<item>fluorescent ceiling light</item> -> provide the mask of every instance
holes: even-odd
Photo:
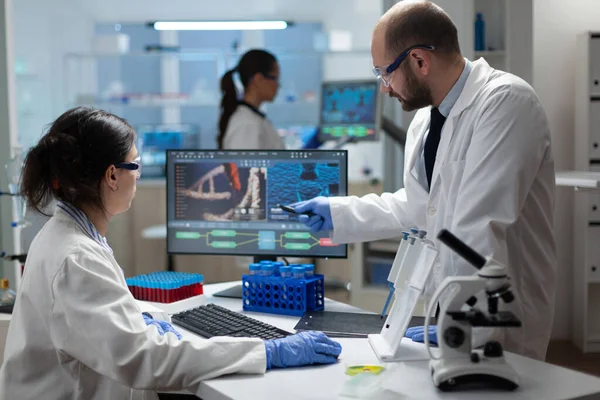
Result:
[[[154,22],[153,26],[155,30],[277,30],[286,29],[289,24],[285,21],[194,21],[160,21],[158,22]]]

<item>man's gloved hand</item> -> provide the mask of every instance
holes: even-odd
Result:
[[[299,214],[313,213],[314,215],[310,216],[306,215],[300,215],[299,221],[303,223],[310,228],[312,232],[325,231],[333,230],[333,225],[330,208],[330,201],[328,197],[320,196],[309,200],[297,203],[291,205],[295,210]]]
[[[173,333],[178,339],[182,339],[182,335],[174,329],[174,327],[169,323],[165,321],[157,320],[153,319],[152,316],[147,313],[142,313],[143,318],[147,325],[154,325],[157,329],[160,335],[162,336],[169,332]]]
[[[306,135],[302,138],[303,142],[302,148],[305,149],[316,149],[320,147],[320,146],[324,143],[319,140],[319,133],[320,129],[318,128]]]
[[[418,326],[412,327],[407,329],[404,336],[410,338],[415,342],[424,343],[425,335],[424,326]],[[428,332],[429,342],[436,345],[438,344],[437,335],[437,326],[433,325],[428,327]]]
[[[330,364],[335,363],[342,349],[340,344],[330,339],[323,332],[318,332],[308,331],[293,335],[284,338],[272,340],[266,340],[265,344],[267,359],[267,369],[276,368],[281,368],[317,364]]]

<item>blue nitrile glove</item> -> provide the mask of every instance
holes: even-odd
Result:
[[[284,338],[272,340],[265,340],[266,355],[267,363],[267,369],[276,368],[281,368],[317,364],[331,364],[335,363],[342,349],[340,344],[328,338],[324,333],[320,332],[308,331],[293,335]]]
[[[425,338],[424,335],[425,335],[424,326],[418,326],[412,327],[407,329],[404,336],[410,338],[415,342],[424,343]],[[429,342],[436,345],[438,344],[437,335],[437,325],[433,325],[428,327]]]
[[[158,322],[161,326],[164,332],[166,333],[170,332],[174,334],[179,339],[183,338],[182,337],[182,335],[177,331],[175,329],[171,324],[165,321],[159,320],[158,321]]]
[[[299,221],[303,223],[310,228],[312,232],[325,231],[333,230],[333,225],[330,208],[330,201],[328,197],[320,196],[309,200],[293,204],[292,206],[298,214],[303,214],[311,212],[316,215],[310,216],[306,215],[300,215]]]
[[[142,315],[147,326],[148,325],[154,325],[158,331],[161,336],[165,335],[165,333],[170,332],[176,335],[177,339],[182,339],[182,335],[174,329],[172,325],[165,321],[157,320],[153,319],[148,313],[143,313]]]

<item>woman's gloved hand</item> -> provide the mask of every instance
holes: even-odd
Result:
[[[151,315],[147,313],[142,313],[143,318],[147,325],[154,325],[157,329],[160,335],[163,336],[165,333],[170,332],[174,334],[178,339],[182,339],[182,335],[174,329],[174,327],[169,323],[165,321],[157,320],[153,319]]]
[[[267,364],[267,369],[299,366],[315,364],[331,364],[336,362],[341,352],[342,348],[340,344],[328,338],[324,333],[311,331],[304,332],[279,339],[265,341]]]

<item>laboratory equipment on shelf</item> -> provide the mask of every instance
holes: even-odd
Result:
[[[2,258],[8,261],[17,261],[23,264],[24,264],[26,260],[27,254],[9,254],[3,251],[1,252],[0,253],[0,258]]]
[[[26,212],[26,199],[20,196],[20,185],[21,173],[23,165],[23,157],[21,151],[15,151],[15,156],[9,160],[5,166],[5,172],[8,183],[8,192],[2,191],[0,195],[8,195],[12,197],[13,207],[15,211],[13,215],[17,216],[11,223],[11,227],[25,227],[29,225],[25,218]]]
[[[25,262],[26,262],[27,254],[9,254],[4,251],[0,251],[0,258],[5,260],[8,261],[17,261],[20,265],[20,274],[22,274],[24,270]]]
[[[160,125],[140,125],[137,129],[139,139],[137,145],[141,155],[144,168],[144,173],[142,179],[151,179],[164,178],[166,175],[166,149],[192,149],[201,147],[200,138],[200,130],[198,126],[185,124],[162,124]]]
[[[3,278],[0,282],[0,306],[11,306],[15,303],[16,294],[9,286],[9,279]]]
[[[501,300],[508,304],[514,300],[506,267],[489,257],[485,258],[476,252],[447,230],[442,230],[437,238],[479,270],[471,276],[456,276],[446,278],[435,293],[429,306],[424,330],[428,329],[428,320],[443,292],[450,286],[457,289],[450,290],[449,298],[442,303],[437,325],[438,331],[439,356],[434,356],[429,347],[431,376],[436,387],[444,391],[459,390],[463,388],[475,386],[513,390],[519,386],[518,374],[505,360],[502,345],[493,339],[486,342],[483,349],[472,349],[472,327],[499,328],[521,327],[521,322],[511,311],[498,311],[498,305]],[[484,291],[487,311],[476,306],[478,301],[476,295]],[[425,335],[425,342],[428,346],[428,335]]]

